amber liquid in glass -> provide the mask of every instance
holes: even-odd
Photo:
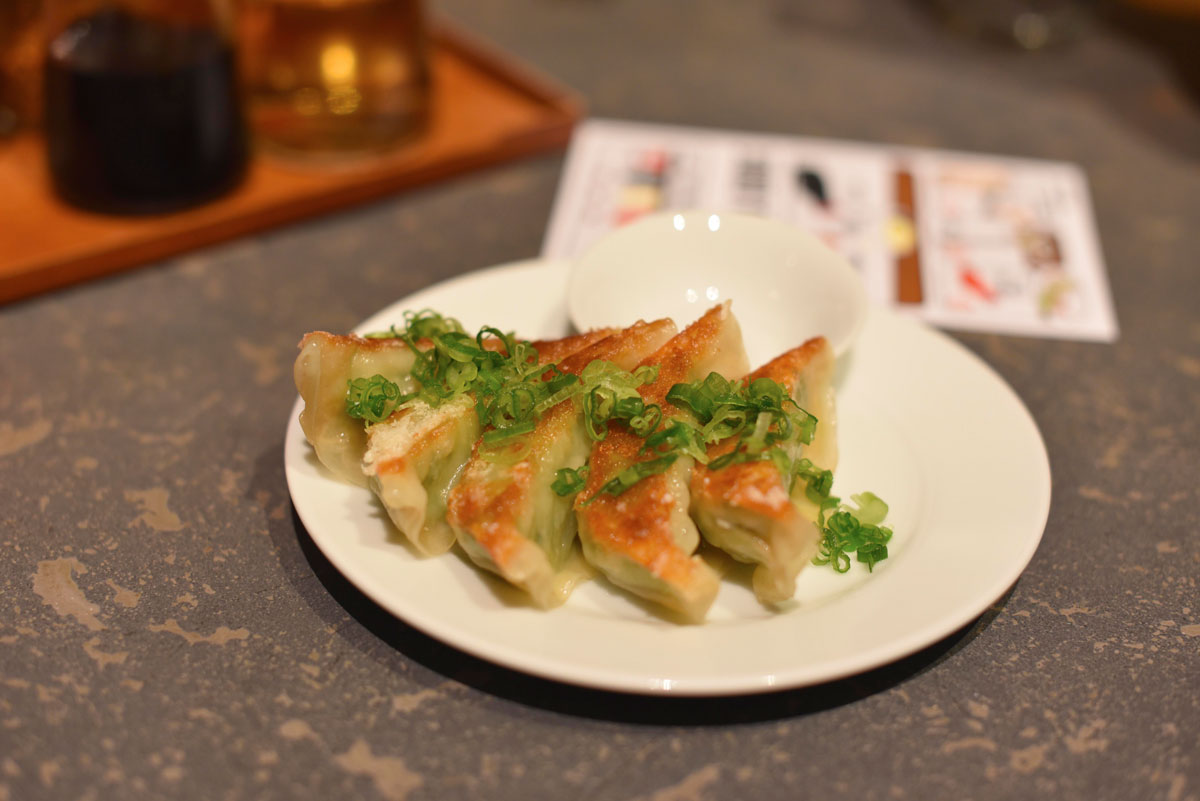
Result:
[[[430,84],[423,13],[419,0],[246,0],[241,21],[241,54],[253,128],[263,142],[286,151],[315,154],[334,154],[384,150],[421,133],[428,121]]]

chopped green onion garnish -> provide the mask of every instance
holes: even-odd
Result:
[[[841,504],[836,497],[830,497],[822,503],[819,519],[822,535],[817,556],[812,560],[815,565],[829,564],[837,572],[848,572],[850,565],[849,553],[856,553],[857,561],[866,564],[870,572],[878,562],[888,558],[887,544],[893,535],[891,528],[878,525],[887,514],[887,505],[874,494],[867,492],[852,496],[853,506]]]
[[[659,474],[664,472],[678,459],[679,453],[668,453],[657,458],[633,464],[625,468],[603,485],[586,501],[585,505],[592,503],[602,494],[614,495],[620,495],[647,476]]]
[[[535,421],[531,420],[524,420],[502,428],[491,429],[482,435],[483,442],[488,445],[492,445],[504,442],[518,436],[532,432],[535,427]]]
[[[719,469],[738,462],[772,460],[791,483],[796,472],[792,456],[804,445],[811,443],[817,421],[815,417],[797,406],[782,385],[768,378],[760,378],[747,382],[730,382],[715,372],[704,379],[690,384],[675,384],[666,395],[668,402],[691,415],[699,428],[694,444],[698,448],[737,437],[734,448],[711,462],[710,469]],[[700,462],[706,461],[705,456],[696,456]]]
[[[346,400],[346,412],[348,416],[372,423],[383,422],[400,403],[400,390],[398,385],[379,374],[367,378],[359,378],[348,381]]]
[[[590,440],[601,441],[607,436],[607,424],[613,420],[626,420],[640,437],[653,431],[661,417],[661,409],[656,406],[646,406],[637,390],[639,386],[654,381],[658,372],[658,367],[640,367],[631,373],[609,362],[597,360],[586,366],[580,375],[585,427]]]
[[[810,460],[803,458],[796,462],[792,468],[794,478],[805,481],[805,494],[813,502],[819,504],[829,497],[832,489],[833,473],[829,470],[823,470],[814,466]]]
[[[892,530],[883,525],[888,506],[870,491],[852,496],[849,505],[832,495],[833,474],[801,456],[804,446],[812,443],[819,420],[797,405],[783,386],[773,380],[729,381],[715,372],[700,381],[672,385],[665,400],[683,416],[644,401],[638,388],[657,379],[658,366],[641,366],[631,372],[603,360],[592,361],[578,376],[562,372],[556,364],[541,365],[533,344],[493,327],[483,327],[472,338],[457,321],[429,310],[405,313],[404,326],[366,335],[370,338],[395,338],[404,341],[416,356],[411,373],[418,389],[403,396],[398,385],[380,374],[347,382],[346,413],[369,424],[385,421],[397,408],[416,399],[435,406],[464,394],[473,394],[479,423],[485,428],[480,453],[490,460],[512,462],[525,458],[530,444],[521,438],[534,431],[539,417],[559,404],[574,399],[580,404],[587,434],[592,441],[604,440],[612,423],[624,423],[632,433],[644,440],[640,453],[652,456],[625,468],[599,488],[586,503],[601,495],[620,495],[642,479],[666,471],[680,456],[687,456],[715,471],[742,462],[771,461],[791,490],[801,481],[806,498],[818,505],[822,538],[814,564],[829,565],[839,573],[850,570],[852,554],[870,570],[887,557]],[[574,495],[584,489],[588,467],[557,470],[551,489],[560,496]],[[709,462],[708,446],[733,439],[732,448]]]
[[[586,465],[576,470],[568,468],[563,468],[556,471],[554,480],[551,485],[551,489],[559,496],[566,496],[576,494],[584,488],[588,469]]]

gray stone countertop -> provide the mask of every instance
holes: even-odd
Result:
[[[1200,403],[1200,117],[1195,58],[1169,42],[1196,41],[1196,23],[1154,26],[1127,12],[1066,50],[1023,55],[953,37],[917,5],[846,0],[837,3],[595,0],[446,0],[440,10],[581,91],[597,116],[933,146],[1071,160],[1087,169],[1122,331],[1115,345],[955,333],[1014,386],[1043,430],[1052,464],[1055,496],[1043,542],[1023,576],[983,617],[955,635],[897,663],[828,685],[742,699],[651,699],[584,690],[527,677],[460,654],[394,619],[359,593],[324,559],[292,512],[282,468],[282,437],[294,394],[289,371],[299,336],[308,329],[345,330],[390,301],[448,276],[537,254],[561,168],[559,155],[491,169],[370,206],[0,308],[0,800],[141,798],[644,799],[683,801],[742,798],[1194,800],[1200,797],[1200,499]]]

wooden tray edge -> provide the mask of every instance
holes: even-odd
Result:
[[[415,169],[405,175],[402,184],[393,174],[283,205],[266,208],[232,221],[202,225],[162,240],[144,241],[92,253],[88,258],[37,266],[19,273],[0,276],[0,305],[82,282],[134,269],[186,252],[342,209],[348,209],[463,173],[520,159],[567,145],[574,126],[585,112],[581,96],[492,44],[440,18],[434,22],[432,34],[438,45],[449,49],[472,66],[546,109],[548,115],[542,124],[505,139],[502,154],[468,153]]]

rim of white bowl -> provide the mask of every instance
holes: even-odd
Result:
[[[853,305],[856,309],[850,329],[841,343],[833,343],[838,358],[848,352],[860,335],[866,321],[868,302],[865,286],[858,272],[846,258],[828,246],[809,230],[796,225],[768,217],[741,212],[734,212],[711,209],[692,208],[659,211],[646,214],[631,222],[614,229],[590,244],[576,257],[570,261],[566,298],[567,315],[572,326],[579,330],[597,327],[607,323],[590,319],[577,287],[587,274],[584,268],[598,250],[612,246],[612,240],[636,235],[643,229],[666,224],[681,215],[688,225],[694,220],[705,220],[715,214],[723,220],[737,220],[736,224],[767,227],[806,239],[831,257],[824,268],[838,275],[853,297]]]

